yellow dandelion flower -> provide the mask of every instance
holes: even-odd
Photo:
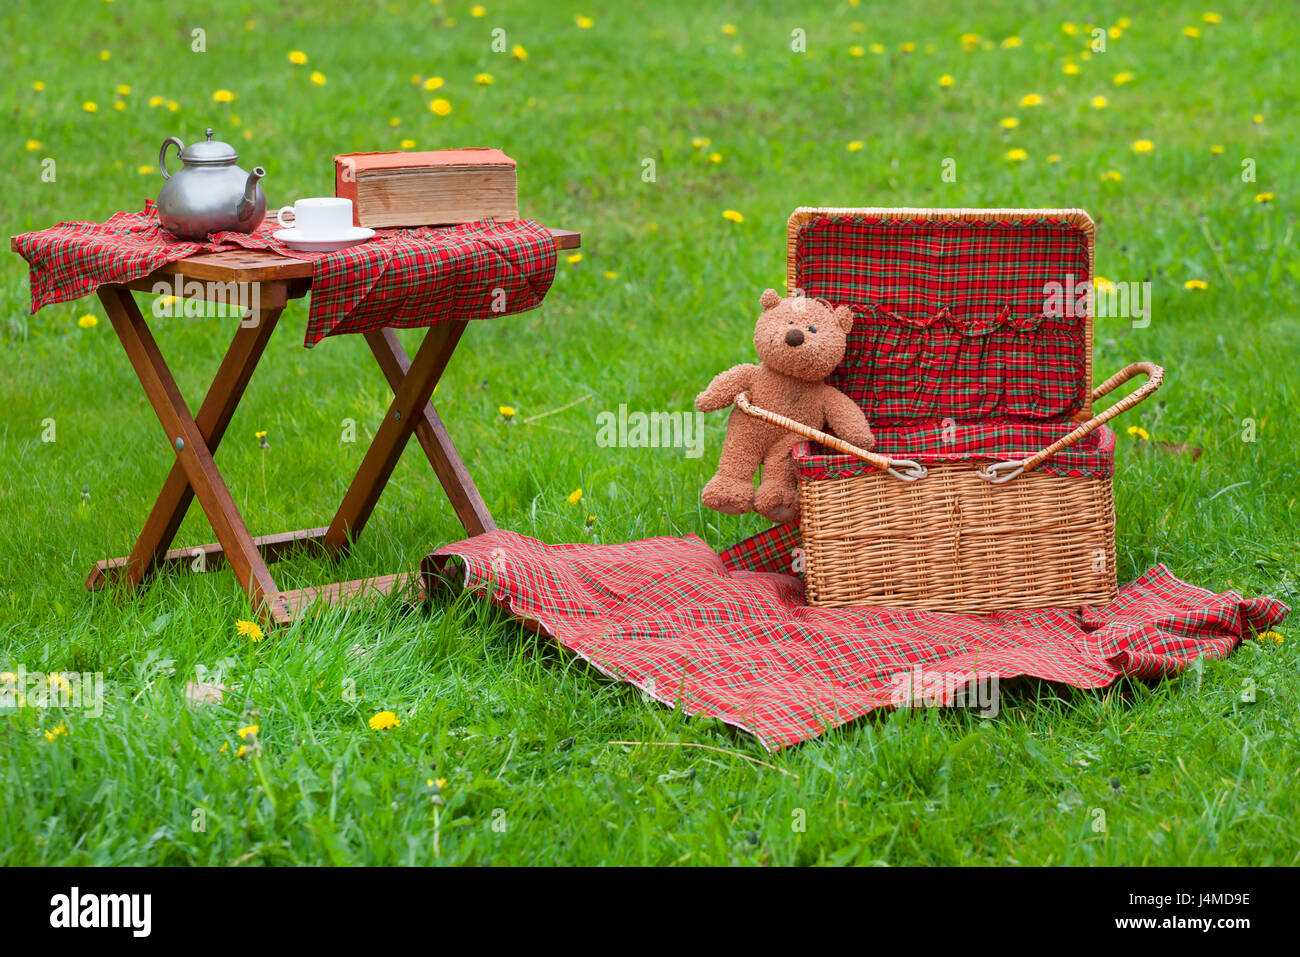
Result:
[[[1150,139],[1139,139],[1130,144],[1133,151],[1140,154],[1154,151],[1155,145]]]
[[[33,139],[26,140],[25,146],[28,151],[35,151],[40,149],[42,145],[41,141]]]
[[[719,152],[715,151],[708,154],[708,161],[714,164],[719,164],[723,162],[723,155]]]
[[[952,75],[948,74],[940,75],[938,82],[941,87],[951,87],[954,85],[955,81]]]
[[[869,45],[868,50],[874,55],[882,55],[885,51],[885,47],[880,42],[875,42]]]
[[[1122,174],[1118,171],[1112,169],[1104,172],[1100,177],[1103,182],[1121,182],[1123,178]]]
[[[1009,162],[1024,162],[1028,157],[1028,152],[1021,148],[1014,148],[1004,152],[1004,159]]]
[[[483,85],[490,85],[495,81],[492,75],[488,73],[477,73],[474,78],[476,84]]]
[[[1106,108],[1109,104],[1108,97],[1097,95],[1090,100],[1090,104],[1093,108],[1098,110]]]
[[[1274,192],[1260,192],[1254,196],[1256,203],[1268,203],[1273,201],[1274,197]]]
[[[588,16],[582,15],[575,16],[575,24],[581,29],[590,29],[594,24],[594,20]]]
[[[125,110],[126,106],[125,101],[118,99],[114,101],[113,106],[114,109],[120,111]]]
[[[911,41],[907,41],[900,44],[900,50],[903,52],[914,52],[916,48],[916,44]]]
[[[481,5],[476,5],[471,8],[470,13],[473,18],[481,18],[485,16],[487,12],[485,7]]]
[[[77,320],[79,328],[86,329],[93,328],[98,325],[99,321],[98,317],[92,314],[84,314]]]
[[[1060,162],[1061,158],[1060,154],[1055,153],[1047,155],[1046,162],[1050,164],[1055,164]]]
[[[1019,125],[1019,120],[1015,117],[1005,117],[998,122],[1000,126],[1005,129],[1016,129]]]
[[[241,745],[236,752],[236,756],[239,760],[246,756],[248,749],[246,745]]]
[[[1068,21],[1061,24],[1061,31],[1070,37],[1078,34],[1079,30],[1077,25]]]
[[[99,52],[99,59],[106,62],[110,60],[112,55],[110,51],[105,49]]]
[[[1215,155],[1221,155],[1225,152],[1225,148],[1221,145],[1215,144],[1210,147],[1211,153]]]
[[[506,405],[501,405],[498,409],[500,415],[506,419],[510,419],[514,417],[516,413],[516,409],[512,406]]]
[[[404,139],[400,141],[400,148],[403,150],[409,150],[415,147],[416,143],[414,139]]]
[[[127,96],[131,94],[132,88],[126,84],[118,84],[115,91],[118,96]]]
[[[582,261],[583,257],[583,254],[579,252],[566,255],[566,261],[570,264],[576,264]]]
[[[1082,71],[1078,64],[1071,61],[1066,61],[1062,67],[1062,72],[1068,75],[1077,75]]]
[[[288,58],[290,62],[296,65],[301,65],[308,62],[308,57],[305,52],[298,50],[293,50],[288,53]]]
[[[149,97],[148,103],[149,107],[154,108],[158,107],[164,104],[165,101],[163,97],[156,95]]]
[[[1184,288],[1188,290],[1203,291],[1208,289],[1208,285],[1206,281],[1201,279],[1189,279],[1184,284]]]
[[[1188,26],[1184,26],[1182,30],[1183,35],[1189,38],[1199,38],[1202,34],[1199,28],[1190,25]]]
[[[1218,24],[1222,22],[1222,19],[1221,15],[1215,12],[1205,12],[1202,17],[1203,21],[1209,24]]]
[[[968,50],[972,50],[978,46],[981,38],[979,34],[971,32],[961,34],[960,42],[963,47]]]
[[[326,84],[327,80],[326,76],[321,71],[313,71],[310,75],[310,81],[315,85],[322,86]]]
[[[1257,113],[1252,118],[1252,122],[1257,125],[1264,123],[1264,118],[1263,114]]]
[[[452,106],[449,101],[443,98],[438,98],[431,101],[429,105],[429,109],[438,116],[447,116],[452,110]]]
[[[1005,38],[1001,42],[1001,46],[1005,49],[1012,49],[1022,46],[1022,41],[1020,37],[1016,36],[1010,36]]]
[[[254,642],[260,641],[264,638],[264,634],[260,626],[254,621],[241,619],[236,622],[236,630],[238,635],[250,638]],[[263,436],[258,436],[259,440]]]
[[[137,169],[138,175],[152,175],[155,171],[154,167],[150,165],[140,165]]]
[[[849,55],[856,58],[864,57],[866,51],[861,45],[854,45],[849,48]]]
[[[1132,23],[1130,19],[1126,17],[1121,17],[1116,21],[1118,26],[1125,30],[1129,29],[1131,27]]]
[[[511,54],[513,58],[522,62],[527,60],[528,54],[526,48],[519,44],[514,44],[511,50]]]
[[[692,146],[698,149],[703,149],[710,145],[711,141],[708,137],[694,137],[692,140]]]
[[[240,739],[245,739],[251,735],[255,737],[260,732],[260,725],[256,724],[250,724],[250,725],[237,729],[237,734]]]
[[[1281,644],[1284,640],[1284,636],[1280,633],[1274,630],[1269,630],[1258,635],[1257,640],[1270,642],[1276,644]]]
[[[1135,73],[1124,71],[1114,75],[1113,80],[1114,85],[1118,86],[1126,84],[1134,80],[1135,78]]]
[[[603,274],[606,279],[610,280],[614,280],[618,278],[618,273],[614,271],[610,270],[606,270]]]
[[[578,503],[581,499],[583,495],[583,490],[580,486],[569,493],[566,498],[569,504],[573,505]]]
[[[738,211],[731,209],[727,209],[722,212],[723,218],[734,223],[743,223],[744,219],[743,215]]]
[[[226,103],[233,102],[236,96],[233,92],[227,89],[219,89],[214,92],[212,97],[215,102],[222,103]]]
[[[98,108],[97,104],[93,101],[85,101],[82,105],[83,110],[86,112],[93,113],[97,112]]]
[[[47,741],[52,742],[57,738],[68,734],[68,729],[66,723],[61,723],[53,729],[44,732],[44,736]]]
[[[400,721],[394,712],[390,711],[381,711],[372,716],[368,722],[370,729],[378,731],[400,726]]]
[[[1022,107],[1035,107],[1039,105],[1043,102],[1043,98],[1040,94],[1034,93],[1023,95],[1019,102]]]
[[[1104,293],[1112,291],[1116,288],[1113,282],[1103,276],[1096,276],[1093,283],[1095,291]]]
[[[1123,29],[1117,25],[1109,28],[1107,32],[1109,37],[1113,39],[1121,38],[1123,34]]]
[[[1150,435],[1146,430],[1139,426],[1129,426],[1127,430],[1128,435],[1137,437],[1141,440],[1145,441],[1150,439]]]
[[[35,91],[40,92],[45,90],[46,84],[42,81],[36,81],[32,83],[32,89]]]
[[[728,23],[722,25],[721,29],[723,34],[730,36],[736,35],[738,29],[732,24]]]
[[[423,85],[424,89],[430,91],[436,90],[440,88],[444,85],[444,79],[440,77],[434,76],[424,80]]]
[[[860,140],[853,140],[848,143],[846,148],[850,152],[854,152],[862,150],[864,147],[864,142]]]

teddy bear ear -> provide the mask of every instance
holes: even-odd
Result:
[[[764,290],[760,297],[760,303],[764,311],[771,309],[780,302],[780,297],[776,290],[769,288]]]
[[[842,330],[847,333],[851,330],[854,320],[854,314],[852,308],[848,306],[840,306],[834,310],[834,315]]]

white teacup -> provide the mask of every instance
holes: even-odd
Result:
[[[320,197],[299,199],[291,206],[285,206],[278,211],[277,219],[281,228],[292,228],[305,235],[337,235],[351,229],[353,225],[352,200],[344,198]],[[292,217],[286,221],[286,214]]]

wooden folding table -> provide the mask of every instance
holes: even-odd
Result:
[[[142,587],[160,567],[193,564],[201,558],[205,571],[224,564],[234,572],[257,614],[267,623],[290,623],[310,601],[338,602],[365,593],[386,593],[404,585],[409,575],[392,575],[287,591],[278,588],[267,567],[291,549],[314,548],[334,557],[343,554],[362,531],[411,435],[415,434],[460,521],[472,537],[496,526],[430,398],[468,322],[451,321],[429,327],[414,359],[409,358],[391,327],[363,334],[395,396],[329,526],[252,537],[213,458],[287,301],[304,296],[312,288],[313,263],[259,250],[232,250],[198,255],[164,266],[150,275],[123,285],[107,284],[96,290],[154,409],[175,461],[130,555],[97,562],[85,583],[92,591],[114,582],[131,591]],[[258,284],[256,307],[247,311],[195,416],[190,412],[134,298],[133,291],[153,292],[161,281],[173,286],[178,278],[197,281],[205,290],[236,288],[225,284]],[[189,506],[196,497],[216,536],[217,543],[177,549],[170,548]],[[568,230],[550,230],[559,250],[579,247],[580,234]]]

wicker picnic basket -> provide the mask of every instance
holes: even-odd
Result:
[[[1134,363],[1091,390],[1092,322],[1090,283],[1093,273],[1094,223],[1082,209],[799,209],[788,220],[788,291],[854,307],[855,319],[844,361],[828,381],[860,403],[877,437],[876,451],[867,451],[736,398],[740,410],[806,437],[793,451],[799,479],[800,523],[807,599],[812,605],[917,608],[966,613],[1110,603],[1116,592],[1113,494],[1115,434],[1103,424],[1157,390],[1164,370],[1149,362]],[[1092,403],[1140,373],[1147,381],[1104,412],[1093,415]],[[1063,290],[1052,304],[1052,282]]]

